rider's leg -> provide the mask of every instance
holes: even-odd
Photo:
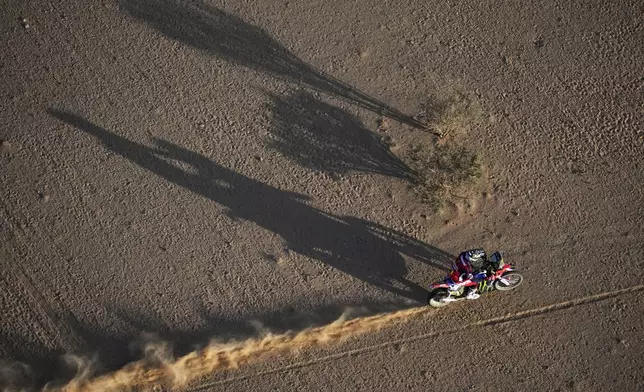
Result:
[[[467,287],[468,290],[466,294],[466,299],[478,299],[480,296],[481,295],[477,293],[477,288],[475,287]]]

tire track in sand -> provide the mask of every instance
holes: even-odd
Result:
[[[15,281],[6,281],[13,286],[18,285],[25,291],[31,301],[27,301],[28,305],[41,319],[39,323],[41,328],[54,339],[65,352],[71,353],[76,351],[83,346],[82,340],[61,316],[66,313],[52,300],[56,297],[50,282],[43,275],[43,271],[52,268],[47,256],[42,258],[42,265],[36,266],[32,264],[31,257],[19,248],[29,249],[28,245],[24,244],[24,238],[33,238],[39,240],[41,244],[47,244],[46,240],[40,235],[29,236],[10,212],[9,204],[7,200],[0,198],[0,219],[10,229],[6,234],[16,248],[11,253],[8,241],[5,249],[0,249],[0,259],[4,261],[3,265]],[[13,294],[21,297],[19,288],[13,287]],[[19,214],[17,207],[13,206],[14,214]],[[43,342],[45,347],[52,342]],[[20,263],[15,259],[20,256]],[[22,221],[29,221],[27,217]],[[36,282],[41,282],[39,287]]]
[[[431,338],[468,331],[474,329],[497,325],[521,320],[594,303],[624,295],[644,291],[644,284],[622,289],[604,292],[527,310],[482,320],[451,329],[436,331],[404,338],[387,341],[380,344],[342,352],[308,361],[296,363],[286,366],[265,371],[242,377],[234,377],[189,388],[188,391],[201,391],[213,386],[228,384],[253,378],[307,367],[351,356],[364,354],[395,345],[419,341]],[[429,308],[419,308],[425,311],[415,312],[409,316],[418,316],[422,313],[428,313],[435,309]]]
[[[91,380],[73,380],[60,390],[68,392],[142,389],[151,387],[157,390],[163,386],[169,388],[185,388],[199,379],[207,377],[218,371],[234,369],[246,364],[257,363],[272,356],[296,352],[306,348],[319,347],[341,342],[358,335],[376,331],[395,324],[399,324],[438,310],[428,307],[419,307],[399,311],[349,319],[342,317],[335,322],[319,327],[281,334],[271,334],[243,341],[226,343],[214,342],[199,351],[195,351],[177,359],[172,358],[167,351],[168,344],[158,343],[145,351],[157,353],[151,358],[132,363],[115,372]],[[527,310],[482,320],[457,327],[384,342],[379,344],[326,356],[242,377],[231,378],[193,386],[190,391],[199,391],[218,385],[222,385],[270,374],[311,366],[349,356],[370,352],[394,345],[422,340],[520,320],[593,303],[631,293],[644,291],[644,284],[622,289],[604,292]]]
[[[622,289],[604,292],[527,310],[486,319],[449,329],[438,331],[433,331],[428,333],[384,342],[380,344],[342,352],[318,358],[308,361],[296,363],[286,366],[265,371],[242,377],[234,377],[189,388],[188,391],[201,391],[213,386],[223,385],[246,380],[253,378],[307,367],[351,356],[364,354],[399,344],[409,343],[442,336],[469,331],[473,329],[482,328],[521,320],[594,303],[624,295],[644,291],[644,283]],[[425,311],[415,312],[409,316],[418,316],[422,313],[430,313],[434,308],[419,308]]]

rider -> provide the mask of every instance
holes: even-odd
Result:
[[[462,252],[456,260],[452,267],[453,271],[450,273],[449,277],[452,282],[451,290],[454,291],[459,289],[465,281],[475,278],[473,273],[477,272],[476,279],[485,278],[485,276],[480,276],[480,272],[485,264],[488,262],[486,252],[482,249],[474,249]],[[475,286],[465,287],[466,299],[476,299],[480,297]]]

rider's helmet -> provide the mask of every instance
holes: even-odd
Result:
[[[486,260],[486,254],[484,250],[482,249],[472,249],[474,250],[470,250],[465,253],[465,257],[468,262],[471,263],[474,268],[481,268]]]

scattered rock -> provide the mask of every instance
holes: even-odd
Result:
[[[545,43],[543,39],[541,38],[539,38],[534,41],[533,42],[534,46],[536,49],[540,49],[544,47]]]
[[[0,140],[0,152],[10,152],[11,148],[11,144],[6,140]]]
[[[369,56],[371,51],[370,48],[364,48],[358,50],[358,54],[361,59],[363,59]]]
[[[30,25],[27,19],[25,18],[20,18],[21,23],[23,27],[23,28],[28,29],[30,28]]]

